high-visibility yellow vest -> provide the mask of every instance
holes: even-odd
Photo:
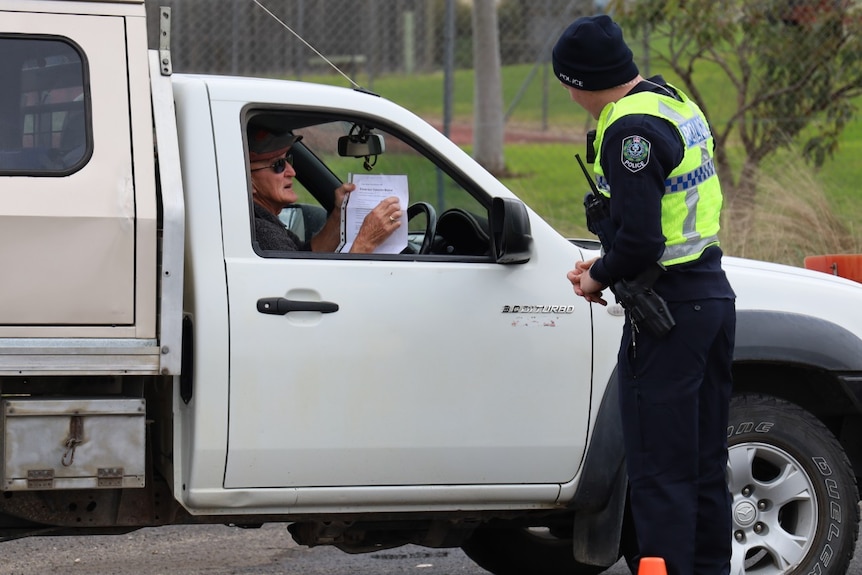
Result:
[[[609,197],[611,190],[601,167],[601,147],[604,134],[608,127],[624,116],[632,114],[647,114],[667,120],[677,129],[685,146],[683,160],[673,170],[665,181],[665,190],[661,204],[662,232],[666,239],[664,252],[660,260],[661,265],[670,266],[697,260],[706,248],[720,243],[717,236],[720,226],[720,212],[722,205],[722,195],[713,160],[713,138],[705,116],[698,106],[681,92],[677,90],[682,100],[652,92],[641,92],[627,96],[605,107],[599,117],[595,145],[597,153],[594,167],[598,189]],[[647,164],[639,165],[639,160],[648,160],[650,143],[633,136],[631,141],[624,140],[625,149],[622,160],[629,163],[629,169],[636,171]]]

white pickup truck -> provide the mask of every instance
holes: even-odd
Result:
[[[462,547],[479,565],[496,574],[596,574],[627,553],[626,480],[616,404],[615,360],[623,319],[619,306],[593,306],[574,296],[564,274],[576,261],[596,255],[596,242],[565,239],[448,139],[413,113],[368,92],[286,81],[171,74],[169,50],[147,52],[144,1],[0,0],[0,539],[42,535],[111,534],[167,524],[222,523],[245,527],[282,521],[299,543],[363,552],[410,543],[434,547]],[[862,469],[862,285],[826,273],[726,257],[726,268],[739,299],[728,478],[733,497],[734,574],[844,573],[859,531],[856,477]],[[251,118],[303,135],[293,150],[302,202],[281,215],[286,224],[306,238],[333,204],[333,191],[352,171],[408,175],[410,201],[409,246],[399,255],[265,252],[254,241],[245,133]]]

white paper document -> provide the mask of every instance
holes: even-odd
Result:
[[[350,174],[349,179],[356,187],[353,192],[346,194],[341,213],[341,242],[338,251],[344,253],[349,251],[355,240],[366,216],[384,199],[394,196],[398,198],[402,216],[400,220],[401,224],[384,242],[375,249],[374,253],[400,253],[407,245],[407,219],[406,215],[409,197],[408,190],[408,180],[406,175],[362,174]]]

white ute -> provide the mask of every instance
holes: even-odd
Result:
[[[564,275],[576,260],[595,256],[596,242],[565,239],[448,139],[409,111],[367,92],[286,81],[171,74],[169,53],[147,52],[144,1],[0,0],[0,473],[0,538],[91,533],[118,534],[148,526],[206,522],[250,526],[282,521],[299,543],[363,552],[409,543],[459,548],[492,573],[597,573],[626,555],[626,480],[616,405],[615,360],[623,318],[619,306],[592,306],[574,295]],[[805,270],[727,257],[726,267],[739,299],[728,478],[734,501],[734,574],[844,573],[859,530],[856,479],[862,468],[862,284]],[[340,182],[374,161],[373,173],[408,175],[410,201],[409,242],[403,253],[370,255],[263,252],[254,241],[245,129],[251,118],[304,135],[294,147],[300,203],[281,216],[300,235],[312,234]],[[363,158],[367,140],[385,141],[385,153]]]

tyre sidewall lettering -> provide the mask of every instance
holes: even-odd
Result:
[[[775,423],[770,421],[764,421],[756,424],[747,420],[746,422],[741,422],[735,425],[729,425],[728,428],[727,436],[729,440],[733,437],[747,433],[768,433],[774,427]]]

